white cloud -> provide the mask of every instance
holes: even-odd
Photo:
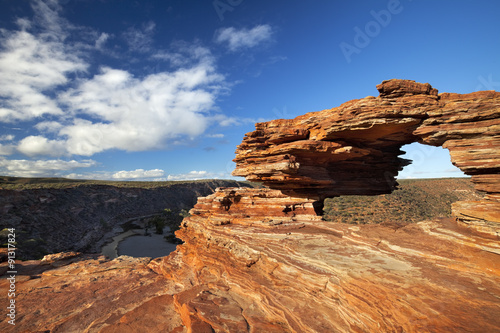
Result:
[[[55,133],[62,129],[64,127],[61,123],[54,121],[42,121],[34,126],[36,129],[42,132],[46,132]]]
[[[0,144],[0,155],[10,155],[14,153],[15,149],[15,147],[14,146],[10,144],[4,145],[5,144]]]
[[[188,173],[180,174],[168,175],[165,180],[173,181],[182,180],[187,180],[210,179],[219,179],[224,178],[224,179],[232,177],[227,173],[223,172],[219,172],[197,171],[191,171]]]
[[[97,120],[93,121],[75,118],[72,124],[60,129],[59,134],[67,137],[67,149],[70,154],[84,155],[89,156],[104,150],[116,148],[128,151],[141,151],[163,147],[169,141],[183,136],[196,137],[202,134],[211,123],[228,119],[222,115],[211,115],[209,111],[213,108],[219,89],[223,89],[224,77],[216,72],[210,62],[202,62],[195,66],[178,70],[174,72],[164,72],[150,75],[142,79],[136,78],[126,71],[107,68],[103,68],[100,74],[61,95],[60,99],[71,109]]]
[[[167,179],[164,176],[164,171],[160,169],[145,170],[141,169],[137,169],[132,171],[102,171],[82,173],[70,173],[62,176],[71,179],[88,179],[97,180],[136,181],[163,181]]]
[[[31,4],[34,14],[33,20],[36,26],[42,29],[43,31],[41,35],[44,38],[62,41],[68,36],[70,32],[69,30],[74,28],[70,23],[58,15],[61,10],[61,7],[58,0],[33,0]],[[24,22],[23,22],[23,26],[33,26]]]
[[[235,126],[240,124],[240,122],[237,118],[233,117],[228,117],[224,115],[220,114],[216,115],[214,115],[213,119],[221,126],[226,127],[231,126]]]
[[[0,96],[3,100],[0,110],[0,120],[4,122],[11,122],[19,120],[27,120],[49,114],[54,115],[60,115],[64,114],[55,101],[43,92],[55,88],[68,82],[67,74],[72,72],[85,70],[87,66],[76,56],[69,53],[61,43],[38,38],[24,30],[12,33],[7,33],[5,37],[0,38],[1,49],[0,54]]]
[[[161,148],[199,136],[212,124],[227,126],[237,123],[234,119],[215,112],[215,103],[218,95],[228,90],[225,77],[217,72],[211,52],[197,43],[176,42],[172,52],[158,52],[150,57],[170,61],[177,69],[170,71],[159,71],[145,77],[138,77],[125,70],[104,67],[94,76],[70,81],[70,76],[80,72],[84,73],[91,66],[85,59],[90,59],[88,52],[103,47],[111,35],[92,31],[85,40],[70,44],[66,40],[71,31],[83,31],[84,28],[74,26],[59,16],[60,8],[56,0],[35,1],[33,6],[36,14],[32,20],[18,19],[19,31],[2,31],[0,38],[0,122],[14,122],[41,119],[34,127],[40,134],[32,134],[17,143],[17,151],[29,156],[41,155],[56,156],[78,155],[88,156],[110,149],[117,149],[129,151],[142,151]],[[139,28],[130,28],[123,35],[133,50],[140,52],[152,52],[152,37],[156,27],[154,22],[147,22]],[[12,153],[13,147],[2,146],[2,154]]]
[[[4,158],[0,158],[0,174],[9,176],[22,177],[47,177],[62,176],[61,171],[65,171],[80,168],[84,168],[93,166],[97,163],[92,160],[84,160],[80,161],[72,160],[67,161],[58,159],[56,160],[9,160]]]
[[[95,48],[100,49],[102,49],[107,40],[110,38],[110,34],[106,33],[101,33],[101,34],[97,40],[96,40],[95,44]]]
[[[206,137],[211,138],[224,138],[224,134],[217,133],[219,134],[207,134]]]
[[[123,34],[123,37],[129,46],[130,49],[137,52],[144,53],[150,52],[152,47],[153,41],[153,34],[156,26],[154,22],[150,21],[141,26],[140,28],[132,27],[128,28]]]
[[[168,175],[166,179],[167,180],[189,180],[204,179],[208,173],[207,171],[190,171],[189,173],[183,174]]]
[[[28,136],[20,141],[17,147],[17,150],[22,153],[29,156],[40,155],[57,156],[61,156],[66,154],[66,150],[64,141],[58,140],[48,140],[47,138],[40,136]]]
[[[204,179],[227,178],[229,176],[223,177],[225,173],[212,173],[205,171],[193,171],[183,174],[165,175],[165,171],[161,169],[153,169],[149,170],[137,169],[136,170],[126,171],[125,170],[113,172],[106,171],[91,173],[71,173],[66,175],[67,178],[80,179],[112,180],[122,180],[126,181],[131,180],[140,181],[138,180],[147,181],[166,181],[189,180]]]
[[[230,172],[219,172],[197,171],[193,171],[181,174],[172,174],[165,176],[164,170],[160,169],[153,169],[149,170],[139,169],[129,171],[119,171],[113,172],[107,171],[87,173],[70,173],[62,176],[64,177],[74,179],[112,180],[131,181],[177,181],[188,180],[211,179],[232,179]]]
[[[165,173],[163,170],[159,169],[146,170],[142,169],[135,169],[137,170],[129,171],[119,171],[113,174],[112,177],[114,179],[130,180],[131,179],[143,179],[154,178],[163,177]]]
[[[25,19],[17,19],[20,31],[12,31],[2,30],[0,37],[0,96],[3,100],[0,106],[0,121],[9,122],[28,120],[45,115],[62,115],[63,111],[59,107],[57,102],[44,92],[68,83],[68,74],[80,71],[85,71],[88,65],[75,54],[70,45],[63,44],[65,39],[72,27],[68,22],[60,18],[58,14],[60,8],[56,1],[42,1],[38,0],[32,2],[34,13],[33,23]],[[43,31],[37,34],[31,33],[27,29],[41,30]]]
[[[233,27],[224,28],[220,30],[216,33],[216,39],[215,39],[217,43],[227,43],[229,50],[233,51],[233,52],[248,48],[254,47],[263,42],[270,40],[272,33],[272,29],[270,25],[259,25],[251,29],[244,29],[238,30]]]
[[[209,49],[195,43],[178,42],[172,43],[171,50],[167,51],[163,50],[160,50],[152,54],[151,58],[156,60],[160,60],[167,61],[174,67],[178,68],[183,66],[186,67],[190,67],[198,63],[202,62],[209,63],[213,63],[214,59]]]
[[[15,136],[13,135],[1,135],[0,137],[0,141],[10,141],[14,140]]]

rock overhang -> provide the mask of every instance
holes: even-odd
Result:
[[[249,180],[263,183],[270,188],[280,190],[287,195],[321,200],[340,195],[374,195],[391,193],[397,186],[396,175],[412,161],[401,158],[403,145],[414,142],[447,148],[450,152],[452,163],[471,177],[478,189],[487,193],[487,200],[497,202],[499,192],[498,186],[500,166],[500,92],[485,91],[466,94],[440,93],[429,84],[407,80],[391,79],[376,86],[380,94],[346,102],[336,108],[304,114],[293,119],[279,119],[256,124],[256,130],[247,134],[236,150],[236,167],[232,175],[245,177]]]
[[[43,274],[33,262],[20,263],[20,278],[16,284],[18,304],[30,311],[23,311],[15,327],[22,331],[83,331],[116,332],[133,331],[156,332],[353,332],[420,332],[424,331],[491,332],[500,329],[499,308],[500,287],[499,242],[469,233],[448,219],[435,219],[393,228],[389,225],[353,225],[324,221],[315,214],[317,201],[299,196],[313,193],[313,187],[301,187],[300,169],[328,160],[330,155],[359,154],[355,159],[333,156],[344,177],[352,177],[365,165],[366,180],[374,168],[372,164],[387,169],[405,161],[385,158],[397,155],[399,140],[395,132],[391,131],[391,143],[370,136],[330,140],[315,140],[309,129],[297,134],[279,120],[269,124],[274,138],[266,143],[266,122],[257,125],[262,132],[249,135],[248,147],[239,157],[246,156],[247,170],[254,167],[256,178],[266,176],[274,187],[287,185],[291,196],[278,189],[219,188],[211,195],[200,198],[176,234],[185,241],[170,256],[153,260],[122,257],[112,260],[79,260],[74,254],[49,258],[50,270],[43,268]],[[482,93],[474,96],[480,116],[464,111],[457,114],[457,104],[440,113],[441,119],[425,124],[439,128],[424,128],[425,135],[403,134],[443,141],[452,152],[452,159],[474,174],[473,179],[477,187],[488,193],[487,199],[479,202],[462,202],[454,204],[454,212],[463,221],[471,221],[477,230],[487,234],[491,228],[488,223],[499,219],[499,176],[493,167],[498,153],[497,144],[488,134],[481,136],[469,131],[461,132],[462,140],[455,137],[459,132],[452,124],[453,140],[442,133],[444,124],[462,123],[460,119],[493,120],[491,104],[481,101]],[[352,178],[351,183],[335,184],[339,193],[357,189],[362,195],[377,187],[375,183],[363,186]],[[272,178],[278,166],[282,176],[289,169],[295,169],[296,183]],[[317,116],[311,113],[300,118],[315,134]],[[318,179],[314,169],[307,169],[317,182],[317,189],[332,187],[330,179]],[[261,145],[261,156],[256,155],[259,146],[250,146],[249,140]],[[393,179],[391,172],[371,177],[387,176],[387,183]],[[419,97],[423,95],[405,95],[394,100]],[[0,288],[7,290],[9,284],[0,282]],[[463,96],[451,96],[453,100],[463,101]],[[290,120],[287,125],[293,125],[300,120]],[[42,275],[31,277],[29,271]],[[359,100],[345,105],[360,104]],[[280,139],[281,130],[287,134]],[[393,89],[388,94],[400,93]]]

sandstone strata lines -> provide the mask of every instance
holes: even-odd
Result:
[[[450,152],[452,162],[471,177],[477,189],[488,194],[475,212],[472,204],[467,206],[467,212],[459,210],[466,204],[454,204],[454,214],[461,221],[483,233],[496,237],[500,232],[499,204],[500,136],[500,93],[492,91],[477,92],[468,94],[439,93],[429,85],[406,80],[388,80],[377,86],[380,95],[347,102],[336,108],[311,113],[289,120],[280,119],[256,124],[256,131],[247,134],[236,152],[236,169],[233,174],[255,181],[259,181],[272,188],[278,189],[291,196],[321,199],[328,197],[353,194],[371,195],[389,193],[397,186],[395,176],[409,161],[399,158],[403,152],[399,149],[405,144],[416,142],[447,148]],[[485,214],[485,206],[491,213]]]
[[[500,221],[498,104],[500,93],[440,94],[428,84],[392,79],[379,85],[380,96],[351,101],[336,108],[307,114],[291,120],[278,120],[256,124],[256,131],[247,134],[237,151],[235,173],[270,186],[262,189],[219,188],[211,195],[200,199],[175,234],[185,242],[168,256],[154,260],[120,257],[112,261],[75,255],[48,257],[44,262],[20,262],[17,286],[19,310],[16,331],[24,332],[213,332],[500,332],[500,242],[496,233]],[[408,162],[399,158],[401,145],[415,141],[448,147],[453,162],[471,176],[478,189],[488,194],[483,201],[454,203],[453,210],[461,225],[450,219],[438,219],[405,225],[350,225],[324,221],[318,215],[324,197],[348,194],[370,195],[391,192],[396,185],[394,175]],[[9,287],[5,280],[0,280],[0,293],[6,294]],[[0,325],[2,332],[10,328],[4,321]],[[0,268],[7,270],[4,262]]]

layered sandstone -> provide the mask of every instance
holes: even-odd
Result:
[[[468,233],[449,220],[426,221],[405,226],[377,225],[354,226],[323,221],[314,214],[313,201],[306,199],[288,198],[277,190],[228,188],[217,190],[214,194],[200,200],[177,234],[186,242],[168,257],[155,259],[120,257],[111,261],[72,254],[47,258],[44,262],[20,262],[17,284],[17,316],[15,329],[2,322],[0,328],[4,332],[197,332],[500,332],[500,243]],[[8,288],[4,279],[0,284],[0,292],[5,294]],[[7,306],[3,297],[0,306]]]
[[[281,120],[258,124],[255,132],[249,133],[238,149],[236,173],[269,185],[272,189],[220,188],[207,197],[200,198],[176,235],[184,241],[170,256],[156,259],[122,257],[112,260],[74,253],[48,257],[44,261],[16,262],[16,327],[1,321],[0,330],[8,332],[348,332],[500,332],[500,242],[464,228],[466,222],[489,236],[498,216],[499,195],[495,162],[498,152],[495,130],[498,119],[494,115],[499,93],[485,92],[463,95],[440,95],[428,84],[391,80],[379,86],[380,96],[349,102],[335,109],[308,114],[292,120]],[[456,224],[454,220],[440,219],[405,225],[403,220],[393,224],[356,226],[324,221],[318,216],[323,198],[334,195],[387,193],[395,187],[394,175],[407,161],[399,158],[401,144],[416,140],[435,145],[448,145],[454,162],[473,177],[478,189],[489,193],[484,201],[454,204],[455,215],[465,224]],[[0,279],[0,293],[7,295],[10,283]],[[0,298],[0,308],[7,308],[7,298]],[[6,263],[1,263],[2,274],[7,271]]]
[[[470,208],[460,214],[461,205],[454,205],[454,214],[463,222],[473,227],[478,219],[482,222],[481,231],[496,237],[500,232],[499,222],[500,166],[500,93],[492,91],[477,92],[469,94],[439,93],[429,85],[406,80],[388,80],[377,86],[380,95],[347,102],[336,108],[306,114],[290,120],[282,119],[256,124],[256,130],[247,134],[236,151],[236,168],[232,175],[245,177],[249,180],[261,182],[271,188],[278,189],[291,196],[313,198],[320,200],[329,197],[354,194],[371,195],[390,193],[397,185],[395,178],[399,171],[411,161],[400,158],[402,145],[417,142],[447,148],[450,152],[452,163],[472,177],[477,189],[488,194],[482,205],[494,210],[495,214],[483,214],[481,208],[475,212]]]

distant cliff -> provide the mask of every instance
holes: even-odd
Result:
[[[118,186],[82,183],[66,184],[57,188],[45,185],[38,189],[32,184],[21,189],[0,189],[0,230],[7,228],[15,228],[19,247],[18,256],[27,259],[39,258],[45,254],[66,251],[98,251],[95,246],[109,230],[128,219],[162,212],[167,207],[174,211],[192,208],[196,201],[197,197],[209,195],[218,187],[248,186],[248,184],[229,180],[208,180],[210,181],[173,182],[160,186],[145,188],[145,183],[137,183],[136,188],[132,182],[124,186]]]

